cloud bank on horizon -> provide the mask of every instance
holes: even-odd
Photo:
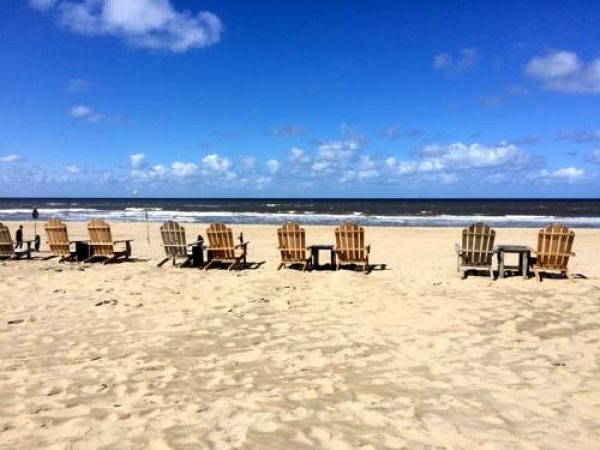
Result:
[[[510,36],[487,33],[496,23],[514,23],[506,12],[490,15],[467,39],[454,36],[452,26],[438,21],[440,37],[423,44],[417,22],[406,19],[406,11],[431,21],[426,7],[390,6],[383,23],[377,13],[356,1],[345,12],[321,8],[322,17],[316,17],[293,2],[277,6],[162,0],[29,0],[26,10],[6,8],[20,29],[41,27],[48,43],[46,55],[38,55],[35,41],[9,41],[0,63],[0,69],[13,68],[0,92],[0,118],[14,124],[0,140],[0,191],[5,195],[127,195],[136,190],[146,195],[225,196],[596,196],[600,195],[600,51],[593,26],[579,43],[572,37],[584,33],[577,22],[585,23],[585,11],[570,11],[572,26],[556,30],[554,38],[566,44],[553,46],[544,43],[546,29],[533,36],[525,23]],[[311,19],[310,34],[299,33],[298,25]],[[25,74],[37,72],[38,84],[27,83]],[[224,23],[232,23],[232,31],[224,40]],[[549,7],[544,13],[551,17],[561,9]],[[349,34],[360,23],[362,35]],[[353,8],[362,12],[360,21],[352,15]]]

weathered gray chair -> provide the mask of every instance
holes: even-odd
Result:
[[[160,267],[170,259],[171,259],[174,265],[180,267],[188,266],[194,256],[190,252],[190,247],[200,243],[197,242],[186,244],[186,236],[184,227],[169,219],[168,221],[164,222],[160,229],[162,240],[162,245],[165,251],[166,257],[156,266]],[[177,258],[184,258],[183,262],[177,264]]]
[[[455,243],[455,248],[457,255],[457,271],[461,273],[461,279],[466,278],[468,270],[488,270],[491,278],[494,279],[493,262],[493,251],[496,232],[484,223],[478,222],[471,225],[462,231],[462,245]]]

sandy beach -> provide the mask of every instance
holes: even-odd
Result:
[[[277,269],[276,226],[234,226],[249,242],[249,262],[265,262],[257,270],[233,271],[155,267],[163,255],[157,224],[150,224],[151,244],[147,244],[145,223],[113,223],[114,239],[133,238],[133,261],[110,265],[58,263],[56,259],[0,262],[1,295],[0,352],[0,448],[87,449],[91,448],[146,449],[412,449],[416,448],[549,449],[600,449],[600,230],[578,229],[574,247],[577,256],[570,262],[577,281],[524,279],[516,276],[492,282],[486,275],[459,279],[453,246],[461,230],[428,228],[367,228],[367,241],[372,244],[372,263],[387,266],[368,275],[348,270],[303,272]],[[537,229],[497,229],[497,243],[535,245]],[[333,244],[333,227],[306,227],[308,244]],[[85,223],[68,223],[71,239],[86,238]],[[188,241],[205,232],[206,225],[186,225]],[[25,236],[31,237],[34,224],[26,223]],[[7,223],[13,234],[17,223]]]

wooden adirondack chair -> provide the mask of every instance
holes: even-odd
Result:
[[[461,278],[465,280],[468,270],[488,270],[492,279],[494,278],[493,263],[493,251],[496,232],[484,223],[478,222],[471,225],[462,231],[462,245],[455,244],[455,248],[457,255],[457,271],[461,273]]]
[[[277,269],[279,270],[287,265],[299,264],[302,265],[302,269],[304,272],[307,268],[310,258],[307,254],[307,249],[305,242],[305,230],[295,223],[287,223],[277,230],[278,241],[281,254],[281,262]]]
[[[573,280],[568,268],[569,259],[576,255],[572,251],[575,233],[562,224],[554,223],[539,231],[538,239],[538,243],[536,255],[537,259],[533,266],[533,270],[539,281],[542,281],[541,272],[554,271],[558,271],[562,275],[566,275],[570,282]]]
[[[170,259],[172,260],[173,264],[179,267],[184,267],[190,263],[192,259],[192,254],[188,252],[191,246],[199,244],[199,242],[195,242],[190,244],[186,244],[186,239],[185,228],[171,220],[164,222],[160,229],[162,240],[162,245],[165,251],[166,257],[156,266],[160,267]],[[177,258],[185,258],[182,263],[177,264]]]
[[[120,240],[113,240],[110,225],[106,223],[103,219],[92,219],[87,226],[90,238],[90,243],[94,253],[91,257],[83,261],[88,262],[100,258],[104,259],[103,264],[113,262],[120,258],[128,259],[131,255],[131,245],[132,239]],[[115,247],[120,244],[124,244],[125,249],[116,251]]]
[[[29,259],[31,256],[31,241],[24,241],[25,248],[21,249],[15,249],[10,232],[7,226],[0,222],[0,259],[16,259],[20,258],[24,256]]]
[[[75,252],[71,251],[71,244],[75,241],[70,241],[68,237],[67,226],[59,218],[51,218],[44,226],[49,247],[53,255],[45,259],[48,259],[54,257],[60,257],[59,262],[62,262],[66,260],[74,260]]]
[[[335,249],[337,260],[336,271],[344,264],[353,264],[362,265],[363,271],[367,272],[369,265],[369,261],[370,245],[365,245],[364,232],[364,228],[353,222],[347,222],[335,229],[336,246]]]
[[[247,249],[249,242],[245,242],[235,245],[232,230],[221,223],[212,223],[207,230],[207,236],[209,244],[207,250],[209,257],[209,262],[204,269],[207,270],[215,263],[219,262],[224,263],[229,263],[228,269],[229,271],[234,267],[240,263],[246,263]],[[240,248],[240,253],[235,252]]]
[[[7,226],[1,223],[0,224],[0,258],[4,259],[9,258],[13,258],[14,254],[14,247],[11,235],[9,230]]]

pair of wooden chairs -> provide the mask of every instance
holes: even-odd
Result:
[[[353,222],[347,222],[335,229],[335,236],[336,244],[335,248],[336,260],[336,271],[344,264],[355,264],[361,266],[364,272],[368,271],[369,263],[370,245],[365,245],[364,228]],[[279,249],[281,256],[281,262],[278,269],[297,264],[301,265],[303,271],[307,269],[311,259],[310,251],[311,247],[306,245],[305,230],[295,223],[287,223],[277,230]]]
[[[221,223],[215,223],[210,225],[207,231],[208,247],[206,247],[207,253],[209,257],[209,261],[204,267],[204,271],[218,263],[227,263],[229,272],[235,267],[242,264],[246,264],[248,242],[242,242],[235,244],[232,230]],[[166,257],[158,264],[158,268],[171,259],[174,265],[181,267],[188,266],[194,255],[190,253],[190,247],[202,245],[202,241],[197,241],[192,243],[186,244],[185,228],[170,219],[164,223],[160,228],[162,240],[162,245],[165,251]],[[181,258],[185,259],[180,264],[176,261]]]
[[[16,249],[9,230],[7,226],[0,222],[0,259],[17,259],[25,257],[30,259],[31,253],[31,242],[27,241],[24,248],[20,249]]]
[[[103,264],[111,263],[121,258],[129,259],[131,255],[131,245],[132,239],[118,240],[113,240],[110,225],[101,219],[92,219],[87,226],[90,240],[86,241],[91,249],[91,253],[82,262],[90,262],[101,259]],[[67,227],[60,219],[54,218],[48,221],[44,226],[49,247],[53,257],[60,257],[59,262],[68,261],[76,260],[77,252],[71,249],[76,242],[69,239]]]
[[[539,231],[537,245],[536,260],[532,267],[536,277],[542,282],[542,272],[556,272],[572,281],[572,276],[568,267],[569,259],[576,255],[572,251],[575,233],[562,224],[554,223]],[[475,223],[462,231],[462,245],[456,244],[457,260],[457,270],[462,273],[462,278],[466,277],[466,271],[472,269],[487,270],[493,279],[493,268],[494,244],[496,232],[487,225],[480,223]]]

